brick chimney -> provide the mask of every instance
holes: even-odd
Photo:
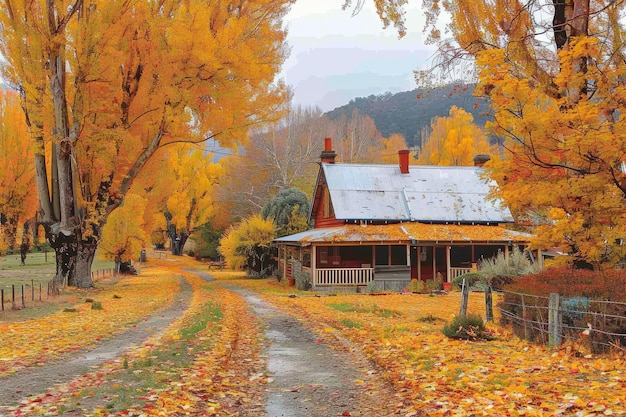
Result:
[[[409,156],[410,150],[399,150],[398,152],[400,173],[404,174],[408,174],[409,172]]]
[[[324,149],[321,154],[320,158],[322,163],[335,163],[336,154],[334,150],[332,150],[332,139],[328,137],[324,139]]]
[[[482,167],[484,164],[490,160],[490,156],[486,154],[479,154],[475,156],[474,156],[473,160],[474,164],[474,166],[478,167]]]

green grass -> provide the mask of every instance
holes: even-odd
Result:
[[[362,323],[359,321],[352,320],[348,319],[342,319],[339,321],[344,327],[349,328],[354,328],[359,329],[363,327],[363,323]]]
[[[435,316],[431,314],[429,314],[429,315],[421,317],[417,319],[418,322],[429,323],[433,323],[437,321],[446,321],[442,319]]]
[[[180,330],[180,339],[171,341],[154,347],[145,357],[133,359],[125,357],[120,364],[120,369],[104,377],[97,387],[90,387],[83,390],[76,397],[72,397],[64,406],[68,409],[89,411],[91,398],[94,404],[105,404],[106,411],[112,413],[119,412],[132,408],[139,408],[146,402],[144,398],[148,392],[166,388],[169,381],[177,381],[185,368],[192,367],[196,352],[211,350],[214,338],[208,336],[214,334],[216,325],[224,315],[218,305],[208,302],[204,307],[201,313],[195,316],[193,320]],[[208,327],[209,333],[202,333]]]
[[[76,301],[70,297],[59,296],[55,297],[47,297],[47,284],[54,277],[56,266],[54,252],[50,251],[46,253],[29,253],[24,266],[20,265],[20,254],[0,257],[0,289],[4,289],[5,311],[0,314],[0,320],[17,321],[22,321],[55,313],[66,307],[72,307]],[[16,311],[12,311],[12,286],[15,286],[16,305],[21,306],[22,290],[23,285],[26,308]],[[113,269],[114,262],[95,260],[92,266],[92,271],[99,269]]]
[[[360,313],[371,313],[379,317],[388,318],[399,316],[402,314],[394,310],[384,309],[380,309],[376,304],[368,305],[364,305],[353,303],[327,303],[326,305],[331,308],[341,312]]]
[[[25,265],[20,265],[20,255],[7,255],[0,258],[0,287],[11,287],[11,285],[24,285],[30,288],[31,282],[35,282],[35,286],[38,290],[38,283],[46,284],[51,280],[56,270],[55,255],[53,251],[45,253],[29,253],[25,261]],[[98,260],[97,256],[92,265],[92,271],[103,269],[112,269],[115,262]]]

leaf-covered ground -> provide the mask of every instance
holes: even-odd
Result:
[[[170,304],[178,290],[179,283],[178,278],[166,269],[150,268],[143,276],[122,278],[116,285],[93,290],[76,290],[72,292],[77,303],[71,308],[60,309],[54,314],[22,322],[0,322],[0,377],[9,375],[24,367],[42,364],[69,352],[92,346],[98,341],[123,331],[146,316]],[[94,302],[99,303],[102,309],[92,309]]]
[[[441,333],[442,326],[459,312],[460,292],[434,296],[415,294],[368,295],[364,294],[327,296],[323,294],[299,293],[297,297],[285,296],[284,287],[272,280],[240,280],[239,284],[262,292],[265,298],[286,311],[298,316],[320,334],[336,334],[349,340],[366,354],[396,388],[403,415],[414,416],[495,415],[499,416],[626,415],[626,359],[618,354],[597,358],[587,353],[584,341],[554,350],[520,341],[508,331],[492,324],[488,327],[497,339],[490,341],[462,341],[449,339]],[[484,295],[472,292],[468,312],[485,316]]]
[[[409,416],[459,416],[474,415],[517,416],[559,416],[626,415],[626,361],[619,354],[598,357],[587,354],[584,342],[555,349],[532,345],[518,339],[497,325],[489,324],[496,340],[467,342],[448,339],[440,332],[443,325],[459,312],[460,294],[456,293],[435,296],[412,294],[317,294],[297,291],[274,279],[258,280],[237,279],[241,274],[211,271],[219,279],[254,291],[277,308],[297,318],[318,335],[319,340],[337,349],[361,352],[369,358],[370,372],[395,386],[395,395],[388,410],[389,414]],[[263,415],[264,392],[269,378],[261,355],[262,337],[259,324],[242,297],[213,283],[206,283],[196,275],[180,270],[180,266],[201,268],[195,262],[188,260],[175,267],[162,267],[173,276],[179,273],[194,290],[189,309],[165,330],[128,354],[109,362],[92,373],[43,395],[27,400],[12,410],[13,415],[121,415],[148,416],[185,415],[254,416]],[[32,343],[34,353],[11,356],[3,361],[10,369],[42,362],[111,334],[111,322],[130,323],[144,314],[113,308],[108,302],[110,295],[112,306],[141,290],[141,304],[167,303],[168,297],[153,287],[167,287],[170,292],[176,292],[176,281],[155,275],[150,278],[134,277],[111,288],[106,297],[98,296],[109,313],[98,320],[90,317],[99,311],[88,312],[84,328],[60,325],[55,328],[55,337],[44,344]],[[29,343],[41,333],[47,334],[48,318],[32,319],[22,330],[23,343]],[[480,293],[472,293],[468,312],[484,315],[484,300]],[[366,390],[373,381],[356,380]],[[129,294],[122,292],[127,283]]]

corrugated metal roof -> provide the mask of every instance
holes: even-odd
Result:
[[[496,186],[495,182],[483,180],[480,176],[482,169],[475,167],[425,166],[411,165],[408,174],[401,174],[398,165],[346,164],[335,164],[323,163],[322,168],[329,190],[336,218],[342,220],[388,220],[438,222],[469,222],[494,223],[513,222],[513,218],[509,210],[500,201],[487,199],[491,187]]]
[[[447,242],[452,243],[487,242],[510,242],[514,244],[521,244],[530,242],[531,235],[525,233],[509,230],[501,226],[445,224],[402,223],[383,225],[348,225],[339,227],[314,229],[296,234],[275,239],[276,243],[288,243],[307,246],[313,243],[334,243],[391,242],[401,242],[406,243],[416,240],[421,244],[438,242],[442,244]]]

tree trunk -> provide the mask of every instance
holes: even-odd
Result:
[[[172,255],[181,256],[183,255],[183,250],[186,242],[188,238],[188,236],[185,232],[177,233],[170,233],[170,239],[171,251]]]
[[[93,281],[91,273],[91,269],[98,243],[92,242],[79,241],[78,250],[76,255],[75,272],[74,274],[75,286],[79,288],[89,288],[93,287]]]
[[[74,276],[77,248],[77,238],[75,234],[69,234],[60,232],[58,223],[52,226],[52,230],[48,233],[48,240],[55,251],[56,259],[56,273],[53,279],[53,292],[58,293],[60,289],[67,285],[72,285],[74,281]]]

